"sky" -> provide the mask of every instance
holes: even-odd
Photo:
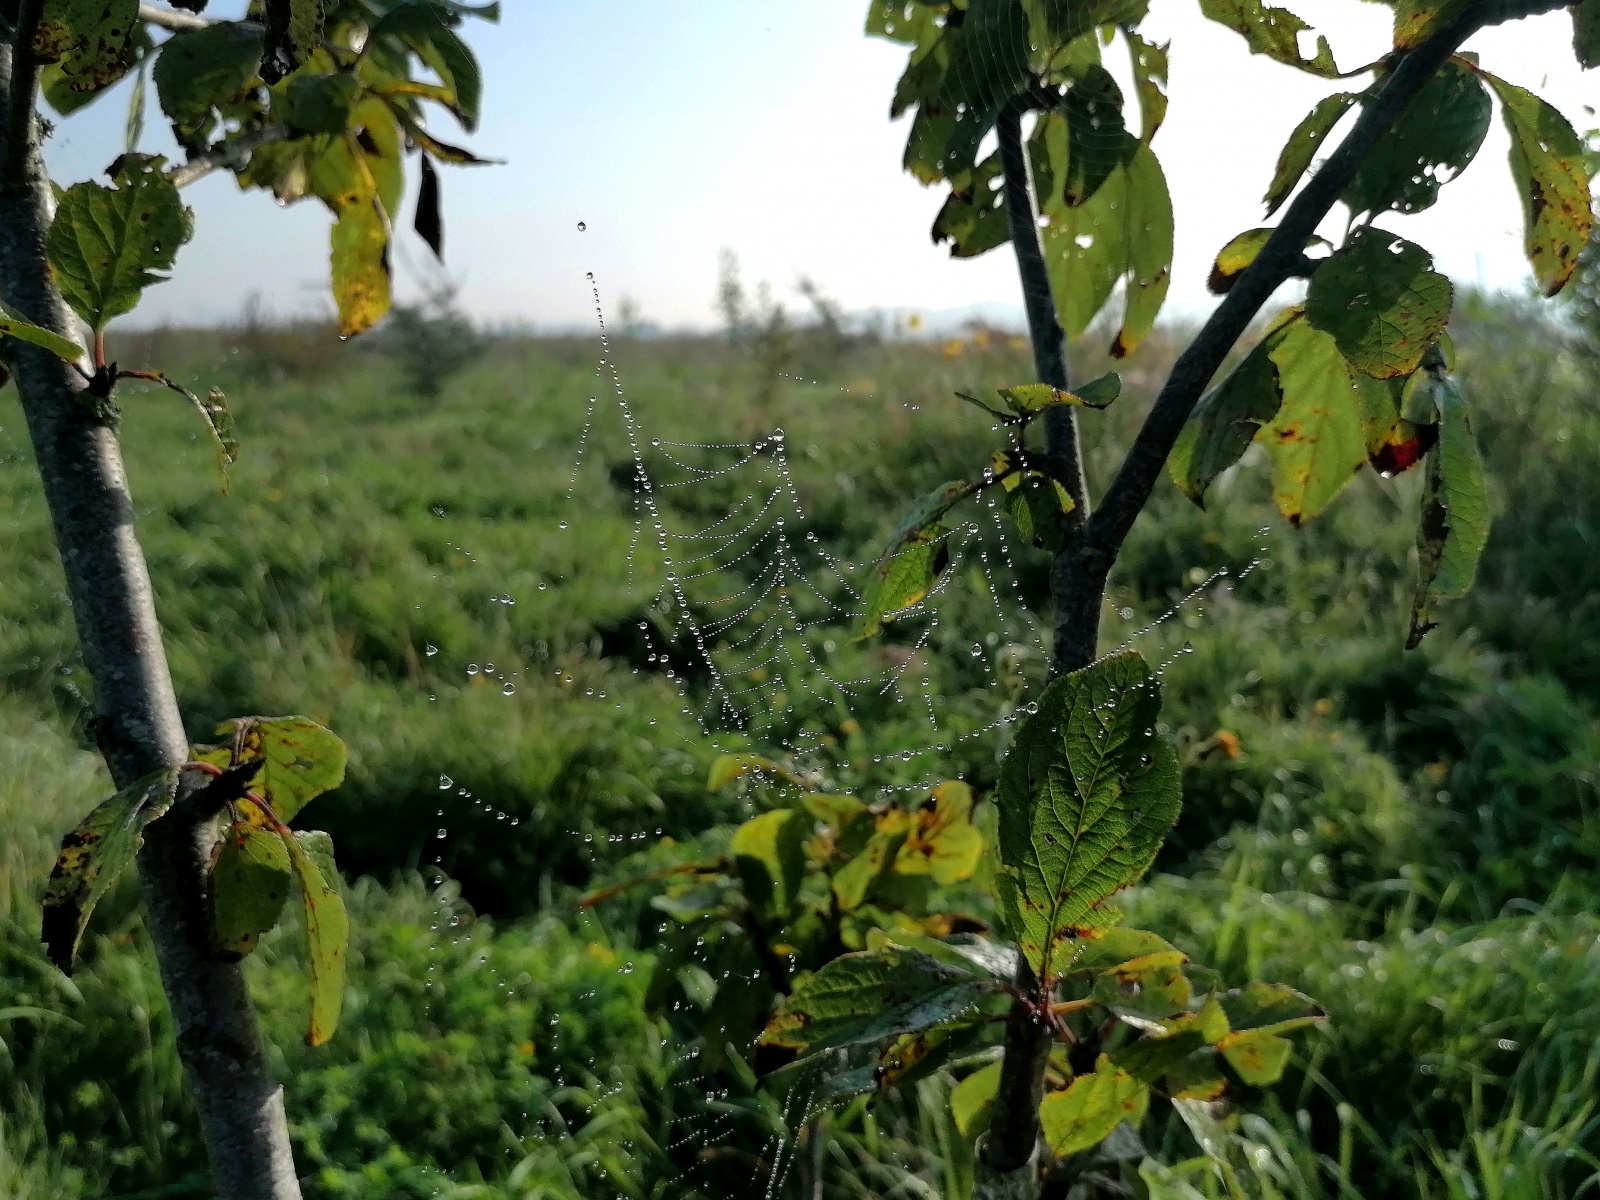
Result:
[[[447,277],[467,311],[484,322],[568,328],[594,327],[593,272],[606,311],[628,297],[643,318],[672,328],[713,324],[719,253],[733,250],[747,282],[770,281],[775,297],[803,309],[794,281],[807,274],[850,311],[885,309],[935,313],[979,305],[1021,310],[1013,258],[1004,247],[976,260],[954,261],[928,235],[944,192],[923,187],[900,169],[907,121],[888,121],[889,100],[907,48],[862,34],[865,0],[684,0],[668,5],[637,0],[506,0],[498,27],[472,21],[463,31],[484,62],[484,122],[467,143],[503,165],[445,169],[446,273],[407,229],[394,260],[402,296]],[[1317,79],[1248,52],[1239,36],[1200,17],[1195,0],[1154,0],[1145,35],[1171,44],[1170,116],[1154,142],[1173,191],[1178,232],[1169,312],[1192,318],[1212,305],[1203,284],[1214,253],[1234,234],[1264,223],[1261,199],[1283,140],[1318,99],[1352,85]],[[327,310],[326,212],[312,200],[281,210],[267,193],[240,193],[230,177],[218,174],[185,192],[197,215],[197,236],[179,255],[173,279],[150,290],[132,323],[212,324],[235,319],[252,295],[279,316]],[[1506,290],[1527,287],[1519,204],[1506,169],[1507,136],[1497,118],[1478,158],[1428,213],[1383,223],[1434,251],[1440,269],[1465,282]],[[1600,104],[1600,73],[1580,73],[1570,54],[1570,19],[1561,12],[1484,31],[1468,44],[1485,67],[1550,99],[1582,130],[1600,123],[1584,106]],[[121,151],[128,90],[126,84],[60,126],[48,149],[59,182],[91,177]],[[1361,0],[1286,0],[1328,36],[1341,66],[1371,62],[1389,45],[1389,9]],[[153,103],[141,150],[176,154]],[[464,140],[442,113],[435,125],[445,140]],[[210,6],[218,16],[244,7],[241,0]]]

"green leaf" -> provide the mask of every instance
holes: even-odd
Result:
[[[953,29],[947,25],[948,65],[941,76],[930,110],[942,120],[942,143],[936,166],[944,178],[953,178],[973,168],[979,144],[993,126],[998,113],[1011,98],[1028,87],[1030,50],[1027,16],[1016,0],[970,0],[963,21]]]
[[[729,843],[729,853],[734,856],[745,884],[746,894],[756,908],[785,912],[796,904],[805,866],[804,842],[809,831],[793,809],[777,809],[751,818],[738,827]]]
[[[467,132],[475,132],[480,117],[483,85],[481,69],[471,50],[454,30],[455,20],[449,10],[434,0],[404,0],[391,9],[373,27],[368,39],[372,44],[395,38],[418,56],[440,79],[447,91],[449,108]]]
[[[951,1089],[949,1100],[953,1118],[959,1131],[965,1136],[972,1137],[982,1132],[987,1125],[991,1106],[998,1089],[1002,1066],[1001,1062],[994,1062],[965,1077]]]
[[[196,758],[228,767],[259,760],[263,763],[254,783],[280,820],[288,822],[314,798],[339,786],[343,781],[348,753],[344,744],[334,733],[304,716],[246,717],[222,722],[216,729],[217,736],[229,739],[226,745],[208,751],[197,747]]]
[[[1101,409],[1108,407],[1120,394],[1121,386],[1120,374],[1110,372],[1073,390],[1058,389],[1042,383],[1034,383],[999,389],[998,394],[1018,415],[1033,414],[1052,407],[1072,405]]]
[[[832,795],[809,792],[801,797],[802,806],[817,820],[824,822],[840,830],[868,812],[867,806],[858,798],[850,795]]]
[[[0,338],[9,337],[41,347],[67,362],[78,362],[83,356],[83,349],[72,339],[54,333],[30,322],[0,301]]]
[[[331,267],[332,285],[338,312],[340,338],[348,338],[370,330],[390,309],[392,277],[389,258],[389,223],[381,204],[376,197],[341,208],[331,232]]]
[[[1257,1030],[1229,1033],[1217,1043],[1218,1050],[1245,1083],[1260,1086],[1275,1083],[1282,1075],[1292,1049],[1290,1041],[1272,1033]]]
[[[52,270],[64,297],[78,315],[95,330],[102,330],[110,319],[134,309],[144,288],[165,280],[179,249],[193,234],[193,212],[182,205],[176,188],[162,173],[163,158],[130,154],[119,158],[111,170],[114,188],[87,181],[73,185],[62,195],[46,244]]]
[[[162,45],[152,73],[162,110],[172,122],[179,144],[202,149],[214,125],[214,110],[238,100],[255,84],[263,50],[261,28],[252,23],[220,22],[202,29],[177,33]]]
[[[722,754],[714,761],[708,773],[706,789],[712,792],[719,791],[747,775],[753,773],[769,774],[781,780],[792,781],[792,773],[786,768],[770,759],[755,754]]]
[[[1294,130],[1280,153],[1273,178],[1264,197],[1269,216],[1283,204],[1300,180],[1329,133],[1359,97],[1354,93],[1339,93],[1322,99]]]
[[[1128,1073],[1117,1068],[1106,1055],[1101,1055],[1094,1072],[1078,1076],[1063,1090],[1047,1094],[1040,1105],[1039,1118],[1045,1140],[1057,1157],[1087,1151],[1099,1144],[1121,1123],[1137,1125],[1148,1109],[1149,1089]]]
[[[937,34],[941,27],[938,21],[945,8],[943,1],[925,3],[920,0],[871,0],[865,26],[866,34],[916,46]]]
[[[354,76],[345,73],[319,74],[297,73],[286,82],[285,89],[289,123],[294,130],[309,134],[342,134],[350,124],[353,108],[361,92],[361,86]]]
[[[1203,16],[1227,26],[1243,36],[1252,54],[1264,54],[1278,61],[1326,78],[1336,77],[1339,73],[1326,38],[1319,35],[1316,40],[1317,51],[1310,59],[1301,55],[1298,34],[1311,30],[1310,26],[1289,10],[1266,5],[1260,0],[1201,0],[1200,6]]]
[[[275,83],[305,64],[320,45],[323,37],[326,6],[325,0],[262,0],[265,29],[261,75],[269,83]]]
[[[95,92],[121,77],[129,67],[132,38],[138,26],[138,0],[46,0],[33,40],[33,53],[42,62],[59,62],[69,91]]]
[[[1282,513],[1295,525],[1318,514],[1352,480],[1355,471],[1367,460],[1368,452],[1357,385],[1335,338],[1299,318],[1287,325],[1268,355],[1276,368],[1282,402],[1274,418],[1259,430],[1257,438],[1266,448],[1274,464],[1274,499]]]
[[[1464,398],[1452,379],[1441,374],[1434,392],[1439,414],[1439,440],[1428,453],[1418,538],[1419,577],[1407,649],[1415,648],[1433,626],[1432,611],[1435,601],[1462,597],[1470,589],[1489,533],[1490,521],[1486,479]]]
[[[1192,1054],[1204,1048],[1208,1044],[1201,1032],[1193,1029],[1185,1029],[1168,1036],[1142,1038],[1112,1055],[1111,1062],[1118,1069],[1126,1073],[1142,1084],[1152,1084]]]
[[[1001,162],[997,151],[981,162],[955,186],[934,220],[932,235],[935,245],[949,240],[951,256],[955,258],[975,257],[1007,242],[1010,236],[1001,177]]]
[[[1095,63],[1068,90],[1060,106],[1067,123],[1068,145],[1065,169],[1057,178],[1060,199],[1069,206],[1078,207],[1095,194],[1117,169],[1127,163],[1140,143],[1127,132],[1123,123],[1121,91],[1109,71]]]
[[[861,851],[834,874],[831,885],[841,911],[850,912],[860,907],[865,900],[873,884],[892,864],[909,831],[903,812],[885,814],[894,820],[880,819],[876,828]]]
[[[43,917],[41,937],[51,961],[65,973],[71,974],[78,944],[93,908],[119,874],[133,863],[141,845],[143,828],[165,812],[172,802],[180,773],[175,767],[146,776],[97,806],[63,840],[42,899]]]
[[[287,830],[279,831],[302,897],[309,960],[312,1003],[306,1042],[314,1047],[327,1043],[335,1032],[342,1007],[349,933],[349,922],[343,899],[323,874],[308,845]]]
[[[1119,1016],[1132,1019],[1139,1028],[1148,1028],[1151,1021],[1158,1021],[1185,1013],[1192,994],[1190,982],[1181,969],[1186,957],[1174,950],[1169,953],[1158,953],[1125,962],[1102,973],[1096,981],[1092,995],[1096,1001]]]
[[[1541,289],[1546,296],[1556,295],[1573,275],[1593,227],[1590,190],[1582,141],[1561,113],[1537,96],[1485,72],[1479,72],[1500,97],[1503,118],[1511,137],[1510,169],[1523,204],[1525,223],[1525,250]]]
[[[261,935],[276,925],[293,885],[288,852],[280,835],[253,823],[234,823],[224,834],[218,858],[212,870],[210,892],[213,909],[213,936],[217,950],[230,961],[236,961],[256,949]]]
[[[1432,270],[1432,258],[1423,248],[1370,225],[1356,231],[1343,248],[1317,267],[1311,278],[1306,301],[1306,318],[1312,326],[1332,335],[1350,366],[1368,376],[1385,379],[1414,372],[1449,320],[1454,288],[1445,276]]]
[[[1117,913],[1105,903],[1115,892],[1137,881],[1148,867],[1179,811],[1179,776],[1175,753],[1154,729],[1161,702],[1159,686],[1138,654],[1130,650],[1053,681],[1040,699],[1038,710],[1024,722],[1002,767],[999,796],[1002,901],[1010,928],[1042,984],[1048,986],[1069,967],[1077,938],[1116,921]]]
[[[1063,517],[1075,507],[1072,497],[1060,483],[1037,472],[1028,472],[1021,476],[1006,480],[1005,507],[1022,540],[1035,547],[1055,554],[1068,542],[1069,530]]]
[[[1254,981],[1242,988],[1227,992],[1220,997],[1220,1006],[1231,1030],[1282,1033],[1309,1026],[1326,1020],[1326,1013],[1313,999],[1285,985]]]
[[[1419,91],[1388,133],[1364,158],[1341,198],[1354,215],[1392,210],[1409,215],[1427,209],[1436,202],[1441,185],[1461,174],[1477,154],[1490,124],[1493,108],[1486,88],[1470,71],[1448,61]]]
[[[1269,355],[1282,339],[1281,326],[1267,334],[1217,387],[1206,393],[1195,407],[1169,458],[1169,470],[1178,487],[1202,509],[1206,492],[1217,477],[1237,462],[1262,428],[1274,419],[1281,404],[1276,367]]]
[[[914,608],[923,601],[948,563],[948,549],[943,542],[949,530],[934,522],[919,529],[901,539],[898,550],[891,548],[874,566],[871,580],[864,596],[864,607],[857,624],[856,640],[864,640],[877,634],[885,623]]]
[[[850,953],[833,960],[813,974],[802,979],[760,1036],[762,1044],[785,1046],[807,1054],[854,1044],[876,1042],[936,1026],[975,1011],[983,998],[1001,993],[999,985],[948,965],[922,952],[890,944],[876,951]]]
[[[1585,69],[1591,69],[1600,64],[1600,0],[1580,0],[1569,7],[1574,25],[1574,52],[1579,63]]]

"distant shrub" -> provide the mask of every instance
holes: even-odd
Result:
[[[449,380],[481,356],[488,343],[457,304],[457,291],[453,286],[429,289],[420,303],[394,305],[380,335],[380,346],[400,367],[406,388],[413,394],[425,399],[434,399],[441,395]]]

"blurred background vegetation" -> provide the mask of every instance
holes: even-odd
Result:
[[[567,495],[596,378],[596,339],[492,335],[461,324],[442,295],[364,345],[253,313],[232,330],[125,334],[113,355],[230,393],[245,450],[224,500],[201,429],[168,392],[130,393],[123,423],[140,525],[190,733],[242,712],[303,712],[331,725],[353,748],[349,779],[314,815],[337,839],[356,926],[345,1020],[329,1048],[300,1044],[305,999],[293,928],[270,935],[248,968],[275,1050],[308,1194],[321,1198],[730,1197],[770,1171],[785,1115],[733,1065],[709,1073],[692,1022],[647,1007],[658,922],[638,900],[580,914],[581,889],[746,814],[751,798],[704,789],[713,750],[685,711],[679,684],[628,632],[648,618],[649,581],[630,577],[631,459],[614,421],[588,439],[597,469]],[[1239,983],[1253,977],[1289,982],[1323,1001],[1333,1019],[1241,1126],[1252,1196],[1319,1197],[1573,1197],[1600,1178],[1600,881],[1600,632],[1589,629],[1600,605],[1600,286],[1593,278],[1558,319],[1512,297],[1466,297],[1452,327],[1495,491],[1496,525],[1478,586],[1416,653],[1401,652],[1411,584],[1416,479],[1362,476],[1328,516],[1299,532],[1283,527],[1253,456],[1201,512],[1164,483],[1124,554],[1107,639],[1139,631],[1218,568],[1264,560],[1235,585],[1209,591],[1138,643],[1166,667],[1167,723],[1185,758],[1185,815],[1131,915]],[[37,899],[59,835],[109,789],[86,732],[86,687],[20,414],[12,391],[0,393],[0,1197],[205,1196],[204,1160],[131,883],[98,910],[75,978],[53,972],[39,948]],[[728,336],[612,340],[627,397],[648,423],[685,442],[744,440],[783,426],[808,526],[834,554],[870,557],[906,502],[987,458],[993,436],[952,393],[1029,378],[1025,345],[980,326],[941,341],[851,324],[808,282],[793,315],[767,293],[747,295],[728,262],[722,296]],[[970,1159],[937,1073],[907,1095],[835,1113],[823,1171],[829,1196],[963,1196]],[[1046,665],[1030,638],[1001,638],[978,577],[953,589],[928,647],[838,645],[838,661],[871,670],[905,662],[955,727],[989,724]],[[926,725],[888,702],[796,717],[830,742],[834,765],[865,791],[899,779],[880,758],[928,742]],[[1089,428],[1090,475],[1103,481],[1181,340],[1174,333],[1125,366],[1125,398]],[[1152,1197],[1210,1195],[1188,1133],[1155,1124],[1146,1140],[1171,1170],[1144,1181]],[[1003,745],[997,732],[945,752],[936,770],[989,788]],[[1042,556],[1022,552],[1005,627],[1028,629],[1047,590]],[[708,484],[673,501],[684,520],[706,524],[738,497]]]

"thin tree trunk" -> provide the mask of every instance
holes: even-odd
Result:
[[[48,505],[84,656],[95,685],[96,738],[117,786],[186,761],[187,744],[161,640],[147,568],[133,529],[135,516],[114,427],[89,401],[83,379],[72,367],[39,348],[12,341],[8,349]],[[205,871],[217,838],[214,820],[199,819],[181,804],[149,827],[139,864],[150,928],[177,1033],[177,1042],[200,1118],[220,1200],[300,1200],[280,1087],[271,1077],[241,967],[218,963],[209,946]],[[8,97],[5,146],[0,148],[0,295],[24,316],[55,333],[77,338],[75,322],[49,274],[44,245],[52,204],[32,113],[38,69],[0,43],[0,97]]]
[[[1008,104],[996,122],[1010,240],[1016,257],[1038,381],[1066,391],[1070,388],[1065,335],[1061,327],[1038,231],[1036,206],[1021,129],[1021,117],[1027,106],[1025,99]],[[1093,660],[1097,643],[1099,604],[1085,609],[1071,585],[1080,534],[1091,513],[1076,407],[1059,405],[1045,413],[1045,447],[1048,470],[1073,499],[1075,508],[1068,518],[1069,543],[1053,557],[1051,571],[1053,626],[1053,673],[1076,670]]]

